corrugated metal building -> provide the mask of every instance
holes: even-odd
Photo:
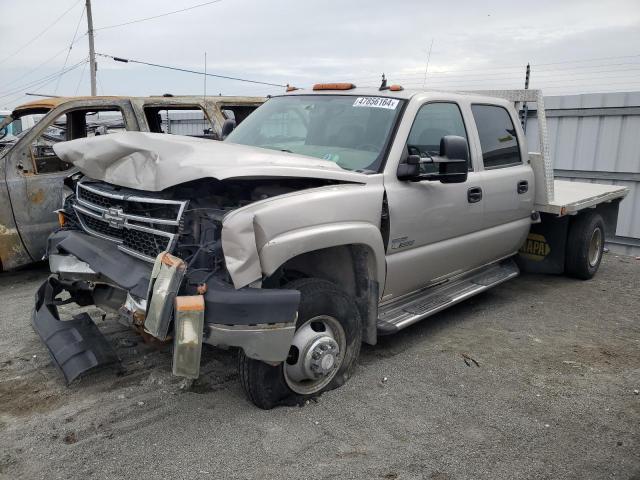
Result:
[[[545,103],[550,142],[550,148],[556,176],[560,178],[578,181],[620,185],[628,187],[630,192],[621,205],[615,240],[608,245],[612,251],[632,255],[640,255],[640,92],[545,96]],[[535,106],[531,106],[527,128],[527,137],[532,150],[537,143],[537,127],[535,117]]]

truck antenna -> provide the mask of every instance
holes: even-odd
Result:
[[[387,80],[384,73],[382,73],[382,77],[381,84],[379,88],[380,91],[388,89],[387,84]]]
[[[426,84],[428,69],[430,61],[431,54],[434,41],[433,37],[428,52],[427,58],[424,75],[423,86],[423,90],[426,86]]]

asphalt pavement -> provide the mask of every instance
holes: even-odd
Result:
[[[585,282],[558,276],[525,275],[459,305],[362,350],[356,374],[345,386],[303,406],[261,411],[244,398],[235,369],[236,353],[207,347],[203,353],[202,376],[190,390],[172,375],[169,349],[144,343],[140,337],[96,309],[87,309],[122,358],[122,367],[91,374],[66,387],[29,323],[35,289],[47,276],[46,266],[40,265],[18,272],[0,274],[0,478],[15,479],[162,479],[493,479],[640,479],[640,259],[606,254],[597,278]],[[68,305],[63,314],[77,311]]]

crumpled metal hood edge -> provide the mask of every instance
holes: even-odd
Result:
[[[315,178],[358,183],[367,183],[367,175],[342,169],[333,162],[289,153],[205,139],[143,132],[125,132],[59,143],[54,146],[54,151],[63,161],[71,163],[91,178],[126,187],[149,191],[160,191],[179,184],[203,178],[214,178],[220,180],[231,178],[291,177],[300,178]]]

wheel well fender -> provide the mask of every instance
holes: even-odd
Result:
[[[264,245],[260,252],[263,271],[267,276],[280,272],[296,272],[306,276],[326,279],[338,285],[354,298],[363,320],[363,339],[366,343],[374,345],[377,340],[377,310],[380,292],[383,290],[386,271],[384,249],[380,232],[377,228],[369,224],[353,225],[342,225],[305,229],[305,233],[298,231],[279,236]]]

